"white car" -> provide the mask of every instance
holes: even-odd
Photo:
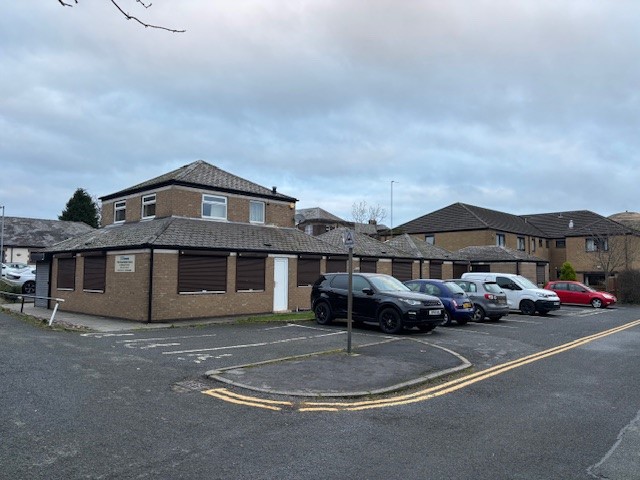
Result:
[[[12,286],[21,287],[22,293],[28,295],[35,295],[36,275],[36,268],[28,268],[22,270],[6,269],[2,279],[6,283]]]
[[[14,262],[15,263],[3,263],[2,266],[2,272],[0,276],[5,277],[6,273],[10,272],[11,271],[20,271],[28,269],[34,267],[32,267],[27,264]]]

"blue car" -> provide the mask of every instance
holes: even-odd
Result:
[[[474,312],[474,308],[473,303],[464,290],[454,282],[434,279],[418,279],[404,282],[405,285],[414,291],[431,295],[438,297],[444,305],[445,309],[445,316],[442,325],[447,326],[451,325],[454,319],[459,325],[463,325],[472,319]]]

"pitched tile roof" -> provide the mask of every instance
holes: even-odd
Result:
[[[83,222],[77,222],[54,220],[13,217],[4,217],[4,228],[3,243],[5,247],[41,248],[50,246],[67,239],[96,230]]]
[[[396,227],[394,230],[406,233],[429,233],[446,232],[490,229],[498,231],[534,236],[544,236],[543,232],[517,215],[497,211],[460,203],[455,203]]]
[[[406,252],[417,258],[432,260],[442,260],[459,261],[466,260],[466,258],[456,253],[452,253],[447,250],[414,238],[407,234],[404,234],[384,242]]]
[[[150,247],[179,249],[184,248],[275,253],[339,254],[343,251],[332,245],[307,234],[295,228],[283,228],[226,222],[222,222],[176,217],[164,218],[109,226],[57,244],[42,251],[53,253]]]
[[[330,222],[346,224],[348,222],[337,216],[319,207],[313,207],[315,208],[297,209],[295,215],[296,219],[296,223],[300,223],[305,221],[310,222],[314,221],[325,222]]]
[[[471,246],[460,249],[456,252],[458,255],[471,261],[500,262],[498,261],[509,262],[516,261],[541,262],[548,263],[548,261],[538,257],[529,254],[525,252],[511,249],[506,247],[498,246]]]
[[[630,232],[627,227],[617,222],[590,211],[586,210],[580,210],[578,211],[572,211],[526,215],[523,216],[527,221],[545,233],[546,236],[552,238],[560,238],[576,236],[603,235],[618,235]]]
[[[360,257],[395,258],[416,258],[410,253],[399,249],[390,244],[384,243],[369,236],[363,233],[354,232],[354,241],[353,254]],[[348,228],[337,228],[321,235],[316,238],[331,244],[345,254],[348,253],[348,249],[344,244],[343,237]]]
[[[233,193],[249,194],[261,197],[296,203],[297,199],[276,192],[272,189],[264,187],[227,172],[202,160],[198,160],[175,170],[159,176],[112,194],[101,197],[101,200],[108,200],[133,193],[137,193],[169,185],[181,185]]]

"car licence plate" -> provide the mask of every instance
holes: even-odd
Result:
[[[430,315],[434,316],[439,315],[441,314],[441,310],[430,310],[429,312],[429,316]]]
[[[470,303],[463,303],[463,308],[472,308],[472,304]]]

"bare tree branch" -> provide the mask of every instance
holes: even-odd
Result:
[[[127,20],[133,20],[146,28],[153,28],[167,31],[175,33],[182,33],[187,30],[180,30],[166,27],[158,25],[150,24],[143,21],[137,17],[128,13],[124,11],[116,0],[110,0],[113,5],[118,9]],[[135,0],[135,2],[141,5],[146,9],[150,8],[153,4],[151,3],[146,4],[141,0]],[[73,7],[74,5],[64,0],[57,0],[62,6]],[[79,3],[79,0],[73,0],[76,5]]]

